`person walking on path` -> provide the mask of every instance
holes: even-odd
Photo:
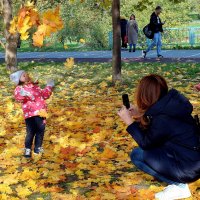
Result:
[[[133,164],[141,170],[159,180],[168,184],[168,186],[162,191],[156,194],[155,198],[159,200],[171,200],[187,198],[191,196],[191,193],[187,183],[194,182],[200,178],[200,136],[198,130],[198,126],[192,115],[193,108],[192,105],[187,98],[174,89],[168,90],[168,86],[164,78],[155,74],[144,77],[139,83],[136,94],[136,100],[137,106],[133,106],[128,110],[124,105],[118,114],[127,126],[127,131],[137,143],[139,147],[134,148],[130,156]]]
[[[126,50],[127,46],[127,38],[126,40],[127,36],[126,34],[127,24],[127,19],[125,17],[121,16],[120,18],[121,30],[121,36],[122,44],[122,48],[125,48]]]
[[[152,42],[148,47],[147,50],[142,52],[144,58],[146,58],[147,53],[155,46],[157,47],[157,54],[158,58],[162,58],[163,56],[161,54],[162,41],[162,37],[161,33],[163,32],[163,26],[165,23],[166,22],[162,22],[159,16],[161,14],[162,10],[163,9],[159,6],[157,6],[155,10],[156,11],[152,13],[150,20],[150,28],[152,32],[153,30],[154,36]]]
[[[133,52],[137,51],[136,50],[136,46],[138,38],[138,25],[135,19],[135,15],[132,14],[130,17],[130,20],[128,21],[127,28],[128,41],[129,45],[129,52],[131,52],[132,51],[132,47],[133,47]]]

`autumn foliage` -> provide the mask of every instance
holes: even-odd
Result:
[[[165,76],[170,86],[179,90],[187,96],[191,101],[194,107],[194,113],[200,113],[199,94],[192,90],[192,85],[199,82],[199,64],[178,64],[174,65],[158,64],[124,64],[123,70],[124,76],[124,84],[117,84],[111,87],[112,79],[108,64],[76,64],[72,59],[68,59],[65,64],[58,64],[19,63],[21,69],[26,69],[35,78],[34,72],[39,73],[39,81],[41,86],[45,85],[47,79],[52,78],[56,81],[56,86],[52,97],[47,101],[48,105],[48,111],[47,124],[44,141],[44,146],[45,152],[43,157],[34,156],[30,161],[22,157],[26,130],[20,104],[14,101],[13,94],[14,86],[10,82],[4,66],[0,65],[1,74],[0,77],[0,120],[1,124],[0,129],[0,200],[53,200],[154,200],[154,193],[160,191],[165,187],[165,183],[160,183],[156,181],[150,176],[140,171],[131,163],[129,155],[133,148],[137,145],[131,137],[126,132],[126,127],[121,121],[116,113],[122,104],[121,95],[123,92],[130,93],[130,100],[133,101],[135,84],[137,84],[141,77],[149,73],[157,73]],[[194,197],[187,200],[199,200],[200,190],[199,192],[200,180],[189,185]]]
[[[19,10],[18,15],[14,17],[10,24],[10,33],[13,34],[18,32],[20,35],[21,40],[26,40],[30,37],[30,33],[36,29],[36,30],[33,34],[33,38],[32,36],[34,46],[41,47],[43,44],[45,37],[49,37],[51,34],[56,32],[62,29],[63,27],[63,22],[59,14],[59,7],[55,8],[55,10],[48,10],[41,14],[38,11],[33,4],[29,3],[23,7]]]

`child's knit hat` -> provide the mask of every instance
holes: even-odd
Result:
[[[11,81],[15,83],[17,86],[19,83],[21,75],[25,72],[24,70],[20,70],[18,71],[17,71],[11,74],[10,77]]]

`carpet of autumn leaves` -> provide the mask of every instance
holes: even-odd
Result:
[[[155,192],[161,191],[166,184],[157,182],[151,177],[139,171],[130,162],[129,154],[136,144],[126,132],[126,127],[119,119],[116,113],[121,105],[121,94],[125,92],[130,94],[130,98],[133,102],[134,96],[134,88],[141,77],[150,73],[157,73],[165,76],[170,86],[178,89],[190,99],[194,106],[194,113],[200,113],[200,94],[192,90],[192,86],[196,83],[200,82],[200,64],[147,64],[143,63],[139,64],[123,64],[123,83],[118,83],[112,87],[111,76],[111,68],[109,63],[101,64],[78,64],[70,67],[63,63],[58,64],[54,63],[19,63],[19,67],[26,70],[33,76],[39,75],[40,85],[44,86],[46,79],[53,78],[56,82],[56,87],[52,96],[48,101],[49,111],[45,135],[44,144],[45,154],[41,157],[34,157],[30,160],[25,159],[22,155],[25,135],[25,126],[20,105],[14,101],[12,93],[15,87],[9,81],[9,77],[4,65],[0,65],[0,120],[1,124],[0,129],[0,199],[5,200],[23,200],[27,199],[42,200],[116,200],[153,200]],[[200,193],[200,180],[189,185],[194,196],[189,200],[195,200],[199,199]]]

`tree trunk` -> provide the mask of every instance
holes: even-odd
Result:
[[[112,3],[112,15],[113,33],[113,48],[112,65],[112,78],[113,82],[116,82],[117,80],[121,80],[121,34],[120,17],[120,0],[113,0]]]
[[[9,33],[10,23],[12,19],[12,1],[10,0],[3,0],[3,13],[5,29],[6,46],[5,51],[5,60],[7,69],[11,71],[15,71],[17,68],[17,44],[19,36],[19,34],[11,34]]]

